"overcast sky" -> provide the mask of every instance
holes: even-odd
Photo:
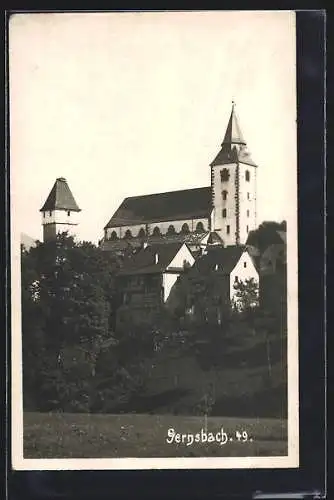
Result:
[[[219,150],[234,99],[242,131],[254,160],[258,165],[258,221],[292,219],[296,212],[296,94],[295,61],[295,17],[293,12],[213,12],[202,12],[70,14],[18,14],[11,19],[9,36],[10,90],[11,181],[12,213],[17,228],[35,238],[42,238],[40,209],[57,177],[65,177],[82,211],[78,237],[96,242],[103,236],[103,228],[124,197],[210,185],[209,165]]]

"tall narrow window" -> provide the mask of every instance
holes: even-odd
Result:
[[[223,201],[226,201],[227,199],[227,191],[225,190],[223,191],[222,192],[222,197]]]
[[[230,226],[228,225],[227,224],[226,229],[227,234],[230,234]]]
[[[118,239],[116,231],[112,231],[110,237],[110,239],[114,241]]]
[[[189,234],[190,232],[190,231],[189,227],[187,223],[185,223],[182,225],[181,232],[184,234]]]
[[[204,232],[204,226],[202,222],[201,221],[197,223],[196,228],[196,232],[200,232],[198,233]]]
[[[161,235],[160,228],[157,226],[156,226],[153,231],[153,235],[155,236],[159,236]]]
[[[250,180],[250,173],[247,169],[245,173],[245,178],[248,183]]]
[[[43,212],[43,218],[45,218],[45,212]]]
[[[248,209],[247,211],[247,216],[248,218],[250,213]]]
[[[224,168],[224,169],[220,171],[221,181],[224,182],[228,181],[229,179],[229,172],[227,168]]]
[[[70,211],[67,211],[67,215],[70,216]]]
[[[223,209],[222,212],[222,217],[225,218],[226,218],[227,214],[227,210],[225,209]]]
[[[128,239],[133,237],[132,236],[131,230],[127,229],[129,230],[126,230],[124,237],[124,238]]]
[[[248,191],[247,196],[248,201],[250,198],[250,193]]]
[[[52,214],[52,211],[49,211],[49,215],[51,218]]]
[[[247,224],[246,229],[247,234],[249,231],[249,226]]]
[[[176,234],[175,227],[172,225],[171,224],[168,228],[167,233],[167,235],[172,235]]]

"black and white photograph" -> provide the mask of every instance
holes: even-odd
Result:
[[[16,470],[101,469],[188,469],[295,468],[299,466],[298,382],[298,290],[296,32],[294,11],[146,11],[138,12],[81,12],[15,13],[9,20],[9,84],[12,388],[12,464]]]

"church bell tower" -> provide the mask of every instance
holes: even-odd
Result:
[[[220,235],[226,246],[245,244],[250,231],[256,229],[256,178],[257,166],[251,157],[241,131],[235,109],[235,103],[232,101],[232,109],[224,139],[221,145],[221,149],[211,164],[211,186],[213,211],[212,216],[212,231],[216,231]]]
[[[56,239],[58,233],[68,232],[69,235],[74,236],[78,222],[78,215],[81,210],[78,206],[69,187],[65,178],[61,177],[56,180],[44,204],[40,210],[42,214],[43,236],[43,241],[45,242]]]

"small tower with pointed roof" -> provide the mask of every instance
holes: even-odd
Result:
[[[68,232],[69,235],[74,236],[78,222],[78,215],[81,210],[78,206],[69,187],[65,178],[61,177],[57,178],[44,204],[40,210],[42,214],[43,236],[43,241],[45,242],[56,239],[58,233]]]
[[[211,183],[213,212],[212,213],[211,230],[217,232],[227,246],[245,244],[249,232],[256,228],[256,176],[257,166],[251,157],[241,131],[235,109],[235,104],[232,100],[232,109],[224,138],[219,152],[211,164]]]

